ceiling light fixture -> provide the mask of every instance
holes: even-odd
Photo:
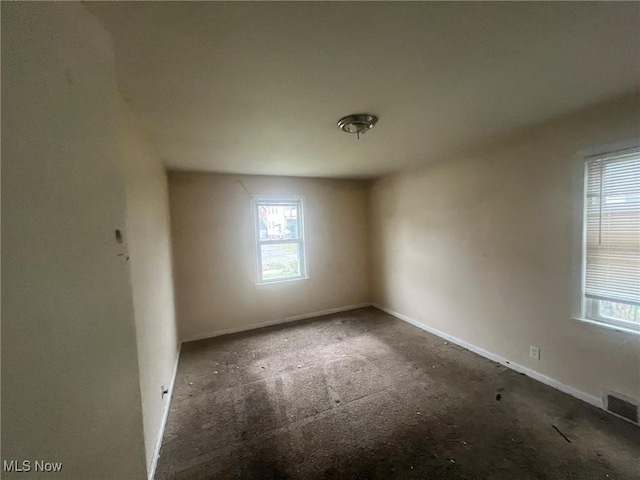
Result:
[[[366,131],[374,127],[378,120],[378,117],[370,114],[354,114],[343,117],[336,123],[341,130],[347,133],[356,134],[358,139],[361,133],[366,133]]]

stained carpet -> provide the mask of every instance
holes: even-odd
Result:
[[[640,429],[587,404],[421,330],[371,307],[304,321],[184,344],[156,475],[156,479],[539,479],[640,479]]]

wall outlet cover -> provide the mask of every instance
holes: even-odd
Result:
[[[540,359],[540,351],[539,347],[534,346],[530,346],[530,358],[535,359],[533,360],[539,361]]]

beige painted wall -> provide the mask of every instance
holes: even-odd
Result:
[[[138,123],[125,104],[121,102],[121,122],[124,150],[122,165],[125,177],[127,207],[126,218],[126,230],[129,249],[131,282],[133,295],[144,426],[147,467],[150,468],[157,444],[164,411],[170,395],[161,396],[161,385],[168,389],[172,381],[178,353],[178,343],[175,316],[169,219],[168,188],[166,172],[155,153],[150,147]]]
[[[120,153],[116,122],[117,94],[111,45],[105,31],[79,3],[23,2],[2,4],[2,460],[63,462],[62,479],[139,479],[146,478],[141,403],[133,308],[130,289],[126,243],[116,243],[114,230],[125,229],[125,187],[120,168]],[[42,478],[42,473],[3,473],[1,478]]]
[[[359,181],[205,174],[201,173],[169,172],[169,178],[177,310],[181,336],[187,339],[222,331],[239,329],[300,315],[369,302],[368,264],[367,184]],[[252,195],[304,195],[305,226],[309,279],[265,285],[256,285],[256,252]]]
[[[579,150],[637,137],[640,132],[638,96],[633,95],[608,104],[557,119],[539,127],[521,132],[503,144],[438,162],[420,170],[382,179],[373,184],[371,201],[373,296],[376,303],[599,398],[604,390],[610,389],[640,399],[640,337],[582,323],[572,319],[573,294],[579,278],[572,270],[576,245],[573,219],[581,201],[581,190],[574,185],[575,155]],[[541,360],[537,362],[529,358],[529,345],[541,347]]]

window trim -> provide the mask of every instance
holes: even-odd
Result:
[[[594,326],[600,328],[620,332],[625,334],[640,335],[640,331],[604,322],[582,317],[584,316],[574,315],[572,319],[586,325]]]
[[[640,327],[635,323],[603,315],[600,314],[599,309],[600,305],[599,304],[600,300],[596,298],[588,298],[583,293],[583,300],[584,304],[583,309],[585,319],[602,324],[608,325],[615,327],[621,328],[627,331],[632,331],[640,334]],[[625,303],[623,302],[614,302],[617,303]]]
[[[252,200],[254,232],[254,236],[253,241],[255,245],[256,259],[255,257],[256,277],[255,285],[260,286],[292,282],[309,279],[307,259],[305,231],[305,220],[304,207],[305,199],[304,195],[252,195]],[[299,239],[269,240],[261,240],[258,209],[259,205],[269,204],[274,205],[290,205],[298,203],[298,223]],[[282,244],[285,243],[299,244],[299,249],[300,275],[285,278],[267,279],[263,279],[262,262],[262,255],[261,246],[265,244]]]
[[[587,162],[602,157],[613,156],[627,152],[640,152],[640,137],[628,140],[580,151],[575,155],[576,167],[576,174],[574,181],[578,187],[579,197],[575,211],[574,219],[576,237],[573,244],[579,246],[574,255],[574,268],[579,274],[579,281],[573,284],[577,286],[575,296],[572,318],[580,322],[628,334],[640,335],[640,328],[631,322],[598,315],[598,300],[585,297],[586,269],[586,244],[585,199],[587,184]]]

